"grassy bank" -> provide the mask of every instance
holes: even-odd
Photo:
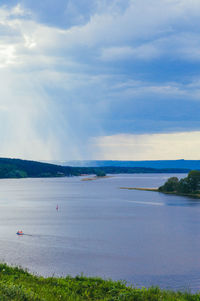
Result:
[[[136,190],[145,191],[150,191],[162,193],[167,194],[181,196],[186,196],[194,198],[196,198],[200,199],[200,194],[198,193],[187,193],[173,192],[159,191],[159,189],[157,188],[148,188],[126,187],[120,187],[120,189]]]
[[[171,301],[179,300],[200,301],[200,294],[193,295],[186,292],[186,293],[161,290],[159,288],[139,289],[131,287],[127,287],[123,282],[115,282],[98,278],[89,278],[80,276],[73,278],[69,276],[65,278],[45,278],[32,275],[22,269],[10,267],[4,264],[0,264],[0,300],[6,301],[7,300],[18,300],[16,301],[24,300],[29,301],[49,300],[53,301],[62,300],[108,300],[113,301],[117,300],[152,301],[170,300]]]

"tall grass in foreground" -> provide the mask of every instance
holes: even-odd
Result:
[[[132,300],[136,301],[145,300],[151,301],[172,300],[170,301],[179,300],[186,300],[195,301],[200,300],[200,293],[192,295],[192,294],[185,292],[186,293],[161,290],[155,286],[148,289],[145,288],[139,289],[131,287],[127,287],[124,283],[119,281],[115,282],[110,280],[104,280],[100,278],[90,278],[79,276],[73,278],[69,276],[65,278],[53,278],[55,277],[46,278],[35,276],[17,267],[10,267],[5,264],[0,264],[0,301],[13,300],[35,301],[44,300],[50,300],[54,301],[61,300],[111,300]]]

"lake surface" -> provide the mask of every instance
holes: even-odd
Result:
[[[11,264],[24,266],[34,273],[46,276],[54,275],[64,276],[69,274],[74,276],[81,273],[90,276],[99,276],[116,280],[123,279],[139,287],[143,286],[158,285],[163,288],[178,289],[190,289],[194,292],[200,289],[200,200],[189,198],[162,194],[155,192],[128,190],[122,190],[118,187],[156,187],[165,182],[168,177],[176,175],[164,174],[134,174],[132,175],[116,175],[112,177],[93,181],[82,181],[83,177],[34,179],[12,179],[0,180],[0,260]],[[19,238],[16,234],[17,230],[23,230],[26,235]],[[179,173],[178,178],[187,176]],[[56,208],[57,203],[59,207],[58,212]]]

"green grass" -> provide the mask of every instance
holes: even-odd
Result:
[[[115,282],[110,280],[104,280],[100,278],[89,278],[82,276],[78,276],[74,278],[68,276],[65,278],[53,278],[55,277],[45,278],[32,275],[22,269],[15,267],[10,267],[5,264],[0,264],[0,301],[15,300],[33,301],[46,300],[52,301],[67,300],[79,301],[80,300],[109,300],[115,301],[119,300],[150,301],[162,301],[160,300],[181,301],[185,300],[192,301],[200,300],[200,294],[192,294],[185,292],[186,293],[161,290],[156,287],[138,289],[133,287],[127,287],[124,283],[119,281]]]

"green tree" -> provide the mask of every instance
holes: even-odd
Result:
[[[179,183],[178,184],[177,191],[181,193],[190,193],[192,192],[191,187],[187,176],[186,178],[180,179]]]
[[[188,181],[190,188],[192,192],[199,190],[200,190],[200,171],[198,170],[193,170],[189,172],[188,177]]]
[[[179,181],[177,177],[172,177],[168,179],[163,186],[159,187],[159,191],[161,191],[172,192],[177,191],[178,187],[178,185]]]
[[[189,172],[187,177],[182,179],[179,181],[177,177],[172,177],[167,180],[163,186],[159,187],[159,191],[168,192],[177,192],[175,191],[182,193],[194,193],[200,191],[200,171],[198,170],[193,170]]]
[[[106,176],[106,174],[104,170],[99,170],[101,169],[97,170],[96,171],[95,173],[97,177],[102,177]]]

